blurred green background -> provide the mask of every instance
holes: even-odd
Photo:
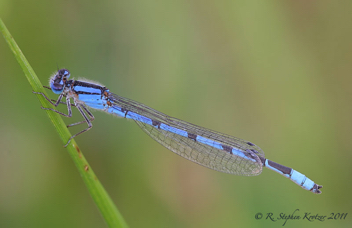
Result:
[[[90,164],[123,215],[130,227],[282,227],[283,219],[275,222],[265,219],[267,213],[273,213],[275,218],[283,213],[303,216],[305,212],[329,216],[333,213],[349,213],[345,220],[306,221],[301,219],[286,222],[285,227],[350,227],[352,212],[351,180],[352,134],[352,76],[352,2],[314,1],[129,1],[39,1],[0,0],[0,15],[42,82],[47,85],[48,78],[58,67],[70,69],[73,78],[83,77],[103,83],[114,93],[133,99],[174,117],[208,128],[252,141],[264,150],[267,158],[300,171],[317,183],[324,186],[322,195],[316,195],[299,187],[287,179],[267,169],[258,177],[243,177],[216,172],[195,164],[172,153],[144,134],[133,121],[119,119],[101,112],[95,112],[94,129],[75,139]],[[0,46],[0,149],[0,227],[107,227],[93,202],[72,161],[37,99],[5,41],[1,37]],[[64,119],[67,124],[82,120],[76,109],[72,119]],[[264,218],[255,220],[256,213],[262,213]],[[75,133],[82,128],[76,127],[69,130]],[[66,111],[64,106],[58,110]]]

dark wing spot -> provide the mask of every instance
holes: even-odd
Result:
[[[223,150],[230,153],[231,154],[233,154],[232,151],[233,148],[231,146],[223,145],[222,146]]]
[[[254,159],[256,158],[256,155],[252,153],[254,152],[250,151],[252,150],[246,149],[246,153],[244,153],[246,156],[251,158]]]
[[[255,146],[256,145],[250,142],[247,142],[247,144],[251,146]]]
[[[251,151],[257,154],[259,154],[259,152],[257,150],[253,149],[251,149]]]
[[[160,121],[152,120],[152,125],[155,126],[156,126],[160,129],[161,122]]]
[[[196,141],[197,135],[196,134],[188,133],[188,138],[193,139],[195,141]]]

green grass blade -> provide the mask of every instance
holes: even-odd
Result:
[[[73,160],[87,187],[92,197],[99,209],[108,225],[111,227],[127,227],[126,223],[106,191],[105,190],[84,157],[82,152],[74,140],[73,139],[67,147],[68,152]],[[2,33],[10,48],[14,54],[23,71],[34,91],[46,94],[41,83],[20,49],[0,18],[0,30]],[[46,111],[51,121],[54,125],[64,145],[71,136],[71,135],[60,115],[51,111]],[[52,108],[52,106],[42,95],[37,95],[38,98],[43,107]]]

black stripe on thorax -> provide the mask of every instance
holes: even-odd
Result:
[[[73,87],[76,86],[81,86],[89,88],[100,89],[102,92],[106,90],[106,87],[105,87],[95,84],[87,82],[79,81],[77,80],[73,82]]]
[[[96,95],[101,95],[105,93],[105,91],[107,91],[109,90],[105,87],[91,83],[87,82],[79,81],[74,81],[70,80],[69,83],[71,87],[77,95],[78,94]],[[99,93],[95,92],[79,91],[78,91],[74,89],[76,86],[82,86],[80,87],[90,88],[98,90],[102,91]]]
[[[101,93],[96,93],[81,91],[75,91],[77,95],[78,94],[82,94],[95,95],[101,95]]]

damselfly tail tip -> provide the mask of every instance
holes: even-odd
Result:
[[[322,192],[318,189],[320,189],[324,186],[315,184],[314,185],[313,187],[310,191],[316,194],[321,194]]]

